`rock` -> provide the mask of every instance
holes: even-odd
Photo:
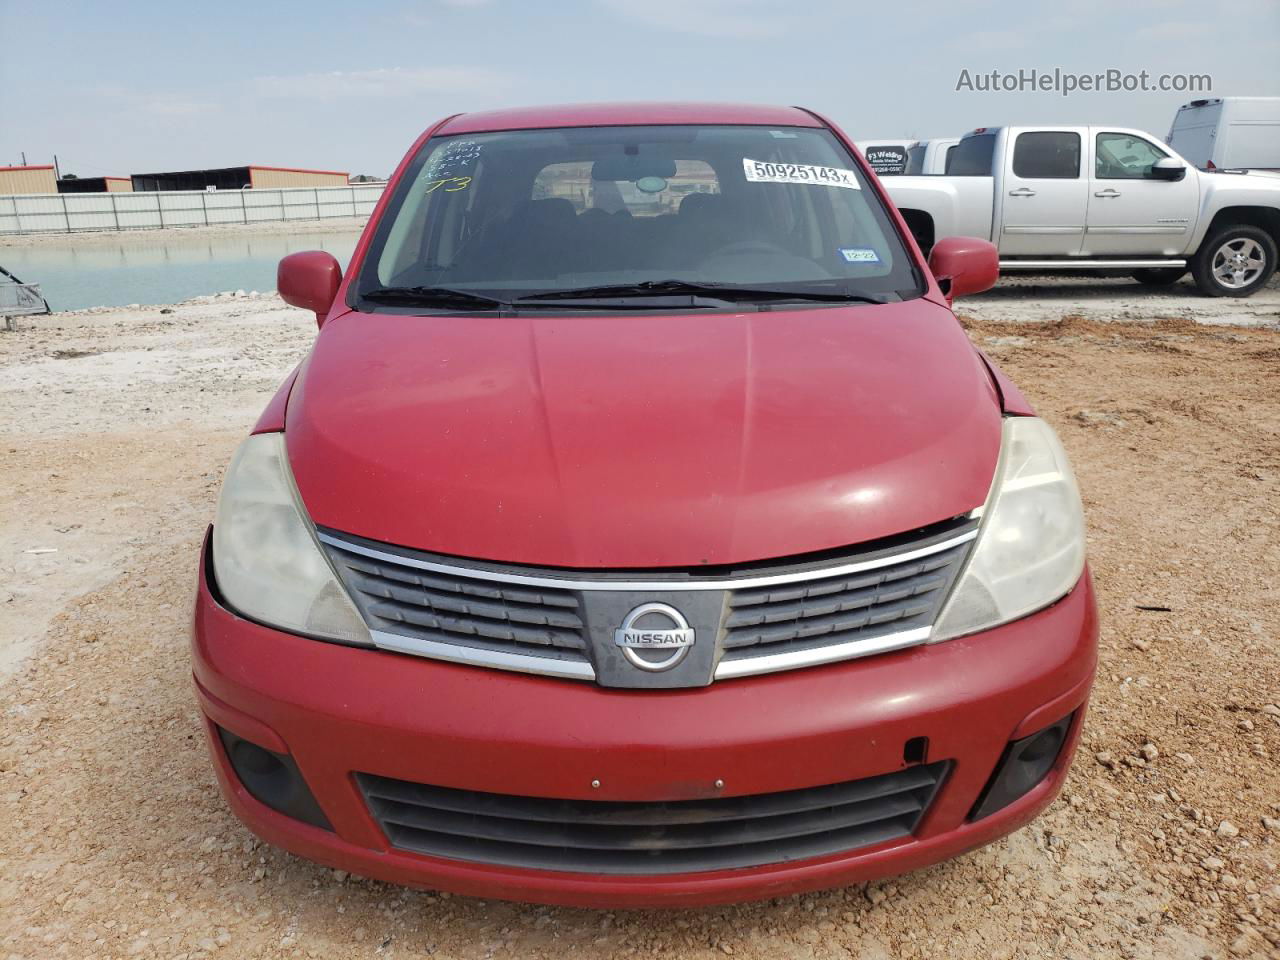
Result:
[[[1239,829],[1229,821],[1223,819],[1219,825],[1216,832],[1218,837],[1226,839],[1237,837],[1239,834]]]
[[[1174,757],[1187,766],[1191,766],[1195,764],[1194,756],[1184,752],[1179,752],[1174,754]]]
[[[1113,755],[1107,751],[1101,751],[1094,756],[1098,763],[1109,769],[1114,769],[1116,765],[1116,761]]]
[[[332,873],[333,879],[338,883],[344,883],[348,876],[348,872],[344,870],[336,869]]]
[[[865,891],[866,898],[873,906],[882,903],[886,898],[886,894],[883,888],[868,886]]]
[[[1086,425],[1104,424],[1114,426],[1125,426],[1128,421],[1110,412],[1081,409],[1071,415],[1076,421]]]
[[[1135,637],[1130,640],[1131,645],[1139,650],[1146,651],[1150,646],[1150,642],[1144,638]]]
[[[1261,943],[1262,938],[1256,931],[1250,930],[1241,935],[1231,943],[1229,950],[1232,955],[1239,956],[1245,956],[1260,955]]]
[[[1204,869],[1210,871],[1216,871],[1221,870],[1224,865],[1224,860],[1214,856],[1210,856],[1200,860],[1200,866]]]
[[[1243,719],[1238,724],[1239,729],[1247,731],[1251,731],[1254,729],[1254,725],[1252,721],[1248,719]]]
[[[1274,832],[1280,832],[1280,819],[1273,818],[1265,815],[1261,817],[1262,825],[1266,830]]]
[[[1153,744],[1149,742],[1143,745],[1139,751],[1144,760],[1150,762],[1156,760],[1159,756],[1159,749]]]
[[[1267,704],[1262,708],[1262,712],[1271,716],[1280,717],[1280,705],[1274,704]]]

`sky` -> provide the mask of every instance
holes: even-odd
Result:
[[[282,3],[227,0],[211,3],[0,1],[0,165],[59,161],[61,172],[93,176],[250,164],[318,168],[386,176],[425,127],[449,113],[522,105],[625,100],[711,100],[802,105],[826,114],[855,139],[954,136],[981,125],[1078,123],[1134,126],[1164,137],[1178,106],[1201,96],[1280,95],[1280,0],[1234,0],[1226,6],[1195,0],[1080,0],[1050,5],[990,0],[936,4],[907,0],[870,4],[833,0],[443,0]],[[963,72],[1055,70],[1081,74],[1114,71],[1211,75],[1211,93],[1146,92],[982,92],[956,89]]]

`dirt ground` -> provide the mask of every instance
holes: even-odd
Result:
[[[984,850],[892,881],[752,905],[685,912],[594,912],[489,902],[409,890],[338,874],[259,844],[221,803],[205,753],[190,685],[186,630],[197,548],[231,451],[314,334],[312,319],[269,298],[220,297],[164,308],[101,311],[22,321],[17,333],[0,333],[0,829],[0,958],[216,957],[525,958],[649,957],[830,958],[1280,958],[1280,347],[1280,287],[1245,302],[1200,299],[1187,286],[1154,292],[1125,281],[1019,280],[961,305],[971,336],[1015,378],[1070,449],[1084,494],[1103,625],[1100,672],[1081,750],[1063,797],[1037,822]]]

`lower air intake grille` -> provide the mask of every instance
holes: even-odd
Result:
[[[911,835],[944,778],[948,764],[940,761],[861,780],[785,792],[719,799],[645,803],[548,799],[458,790],[363,774],[356,776],[374,815],[395,848],[437,857],[522,868],[621,875],[653,875],[743,868],[831,855]]]

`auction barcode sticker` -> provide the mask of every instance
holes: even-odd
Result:
[[[861,189],[853,170],[838,168],[801,164],[766,162],[743,158],[745,177],[750,182],[759,182],[825,185],[856,189]]]

